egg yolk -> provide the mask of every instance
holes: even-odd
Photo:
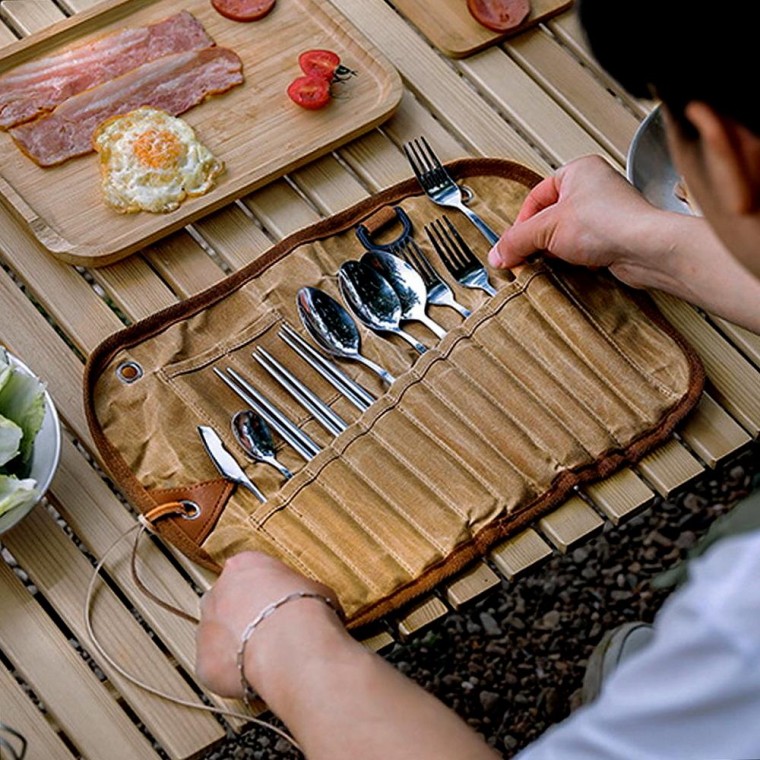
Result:
[[[177,164],[182,152],[182,145],[178,138],[171,132],[167,130],[159,130],[151,128],[142,133],[135,141],[133,145],[133,151],[140,163],[152,168],[165,168]]]

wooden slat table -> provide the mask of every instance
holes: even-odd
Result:
[[[18,221],[0,208],[0,340],[46,379],[65,426],[61,465],[45,501],[25,521],[3,537],[0,570],[0,719],[22,731],[30,741],[32,758],[197,758],[242,725],[160,699],[133,685],[91,649],[81,615],[93,564],[136,519],[100,468],[82,412],[82,368],[87,354],[111,332],[204,289],[255,259],[280,238],[410,175],[401,144],[424,134],[445,160],[468,155],[510,156],[544,174],[583,153],[600,153],[623,169],[628,144],[650,105],[629,98],[597,68],[585,46],[573,11],[469,58],[454,61],[438,53],[386,0],[332,0],[333,4],[377,45],[398,69],[406,86],[399,112],[383,126],[121,262],[90,271],[63,265],[42,249]],[[656,294],[658,305],[699,350],[708,372],[708,386],[700,404],[674,437],[636,466],[582,489],[557,510],[501,545],[438,591],[366,635],[365,644],[379,650],[422,629],[501,584],[535,571],[554,553],[569,551],[611,522],[614,527],[738,454],[760,434],[760,338],[672,298]],[[131,580],[125,551],[109,555],[105,566],[108,582],[98,594],[98,636],[131,674],[193,702],[237,708],[204,692],[193,680],[193,627],[148,601]],[[184,609],[195,610],[198,595],[212,580],[208,574],[167,548],[145,540],[140,570],[149,588]],[[95,4],[98,0],[0,0],[0,47]]]

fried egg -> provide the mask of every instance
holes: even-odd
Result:
[[[197,138],[194,131],[187,122],[164,111],[148,107],[142,107],[127,113],[109,118],[99,125],[93,136],[93,146],[99,154],[103,195],[106,203],[120,213],[133,213],[143,210],[158,213],[176,210],[185,198],[203,195],[215,185],[216,179],[225,169],[224,163],[213,155]]]

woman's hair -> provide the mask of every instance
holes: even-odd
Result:
[[[758,65],[759,34],[752,18],[739,16],[740,8],[727,6],[720,8],[711,4],[700,6],[692,0],[638,0],[634,3],[615,0],[578,0],[579,18],[593,55],[611,76],[636,97],[662,100],[675,120],[689,133],[694,133],[684,118],[684,110],[689,101],[700,101],[712,106],[717,112],[742,124],[760,136],[760,110],[757,97],[751,88]]]

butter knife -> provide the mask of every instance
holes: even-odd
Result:
[[[228,480],[244,487],[252,493],[260,502],[265,503],[266,498],[245,473],[242,468],[225,447],[219,435],[212,427],[198,424],[197,429],[207,453],[221,475]]]

